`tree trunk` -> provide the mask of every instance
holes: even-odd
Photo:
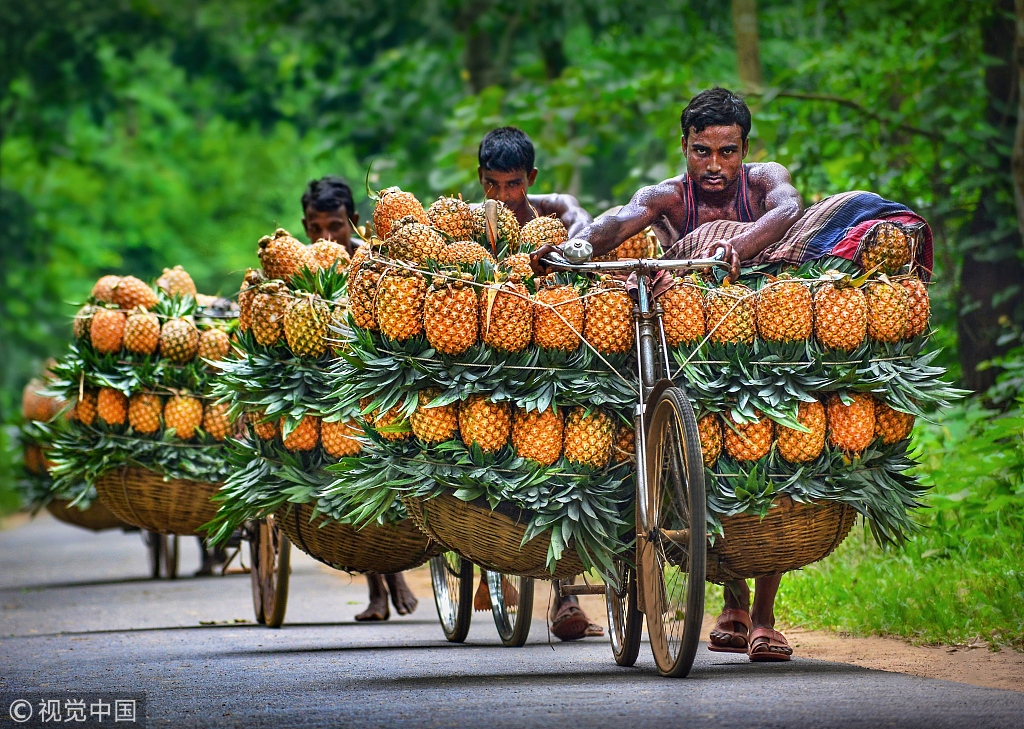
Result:
[[[742,90],[751,91],[759,90],[763,84],[761,61],[759,54],[759,44],[756,0],[732,0],[732,15],[737,52],[738,74]]]

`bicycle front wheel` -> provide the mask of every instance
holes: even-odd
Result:
[[[486,578],[494,620],[502,643],[508,647],[522,647],[527,640],[532,622],[532,615],[534,599],[534,578],[499,573],[487,570]]]
[[[451,642],[462,643],[465,639],[469,630],[473,607],[473,584],[474,572],[472,563],[453,552],[445,552],[430,559],[430,570],[436,607],[443,631],[447,640]]]
[[[689,401],[681,389],[673,386],[664,389],[648,407],[648,426],[646,448],[646,501],[646,520],[637,539],[644,604],[652,650],[659,671],[663,676],[684,677],[690,672],[698,644],[703,616],[706,563],[706,503],[703,460],[696,421]]]
[[[251,567],[250,572],[256,617],[258,622],[272,628],[279,628],[283,623],[287,605],[290,574],[290,541],[277,524],[273,516],[269,516],[250,525],[249,543]]]
[[[635,568],[620,557],[613,560],[619,584],[617,588],[611,584],[606,584],[606,602],[611,644],[615,661],[620,666],[629,667],[634,665],[639,653],[642,635],[643,615],[638,608],[637,593],[638,589]]]

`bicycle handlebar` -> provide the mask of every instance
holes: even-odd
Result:
[[[718,267],[726,270],[730,269],[730,263],[723,261],[724,251],[720,250],[712,258],[698,259],[640,259],[625,261],[605,261],[573,264],[560,254],[552,253],[541,259],[548,267],[554,270],[585,272],[623,272],[692,269],[708,269]]]

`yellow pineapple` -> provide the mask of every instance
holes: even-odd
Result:
[[[128,420],[131,427],[135,432],[146,434],[153,434],[160,428],[163,405],[160,397],[155,394],[140,392],[135,392],[129,400],[128,413]]]
[[[530,263],[530,255],[527,253],[518,253],[507,257],[500,262],[499,267],[502,270],[512,275],[517,276],[520,281],[524,281],[533,277],[534,273]]]
[[[506,352],[519,352],[529,345],[532,338],[534,317],[533,303],[525,286],[513,280],[487,287],[480,298],[480,337],[487,345]]]
[[[146,355],[153,354],[158,348],[161,329],[160,321],[157,315],[140,308],[132,312],[127,318],[123,336],[123,347],[131,352]]]
[[[162,273],[156,282],[157,287],[162,290],[169,296],[188,296],[194,298],[197,296],[197,291],[194,281],[188,272],[184,270],[182,266],[178,265],[172,269],[164,268]]]
[[[724,449],[729,456],[738,461],[755,461],[767,455],[771,448],[774,430],[773,422],[760,411],[756,411],[757,420],[743,423],[736,422],[735,417],[730,418],[731,422],[726,422],[724,428]]]
[[[648,228],[623,242],[614,250],[618,260],[630,259],[651,258],[655,257],[654,245],[653,244],[654,235],[650,228]]]
[[[373,398],[368,397],[360,399],[360,407],[365,414],[364,418],[368,426],[375,430],[383,439],[391,441],[403,440],[409,438],[412,434],[408,419],[405,415],[400,404],[396,404],[382,414],[379,407],[370,412],[365,413]]]
[[[634,343],[633,302],[620,282],[607,281],[590,290],[585,300],[585,314],[583,330],[583,338],[599,352],[609,354],[619,354],[631,351]]]
[[[277,344],[283,335],[283,325],[284,317],[292,298],[286,286],[281,283],[272,281],[259,286],[252,305],[252,330],[257,343],[268,347]]]
[[[279,227],[272,236],[264,236],[259,241],[258,255],[267,278],[289,281],[300,271],[305,259],[305,246],[291,235],[288,231]]]
[[[73,323],[73,329],[74,337],[79,340],[89,339],[92,320],[94,313],[98,310],[95,305],[87,304],[79,309],[74,318]]]
[[[184,364],[194,359],[198,352],[200,336],[194,324],[187,318],[174,318],[166,321],[162,326],[159,339],[159,351],[161,356],[175,363]]]
[[[804,341],[813,334],[813,303],[810,288],[806,283],[783,276],[778,279],[770,282],[758,291],[755,304],[757,329],[758,335],[765,340],[781,342]]]
[[[915,420],[914,415],[896,410],[880,400],[876,399],[874,403],[875,423],[874,436],[881,438],[884,445],[889,445],[909,438],[914,426]]]
[[[859,393],[848,393],[853,402],[849,405],[844,404],[838,394],[831,394],[826,405],[826,415],[828,427],[828,439],[830,444],[849,454],[858,454],[869,446],[875,435],[875,401],[870,395]]]
[[[823,451],[826,434],[826,419],[825,408],[818,400],[811,402],[800,402],[798,408],[797,421],[811,431],[806,433],[780,425],[777,428],[777,445],[780,456],[787,461],[793,463],[803,463],[816,459]]]
[[[520,227],[514,213],[500,201],[488,199],[473,210],[474,218],[474,238],[483,246],[497,255],[506,249],[510,252],[518,251],[520,244]]]
[[[224,359],[228,354],[230,350],[230,338],[227,333],[217,327],[204,330],[200,335],[198,351],[198,357],[204,360],[211,361],[218,361]]]
[[[702,458],[705,465],[709,468],[713,468],[721,454],[723,446],[723,426],[717,414],[709,413],[698,419],[698,432],[702,450]]]
[[[293,299],[284,316],[283,328],[286,341],[290,349],[296,356],[317,359],[326,352],[331,318],[331,311],[329,305],[321,299],[312,294],[306,294]]]
[[[566,227],[556,216],[543,216],[534,219],[522,226],[520,233],[520,252],[530,252],[538,249],[544,245],[558,245],[568,240],[568,233]]]
[[[124,311],[128,311],[140,307],[148,310],[155,306],[158,300],[156,293],[148,284],[133,276],[127,276],[121,278],[113,289],[113,302]]]
[[[375,304],[377,324],[384,336],[396,341],[404,341],[423,332],[423,311],[427,285],[425,280],[421,274],[391,267],[381,278],[378,287]]]
[[[208,403],[204,408],[201,428],[216,441],[221,442],[234,433],[234,424],[229,415],[230,404],[226,403]]]
[[[128,398],[121,391],[108,387],[104,387],[97,392],[96,415],[109,426],[120,426],[124,424],[127,417],[129,404]]]
[[[424,329],[429,343],[439,352],[450,355],[459,355],[477,343],[479,326],[479,303],[475,289],[461,281],[454,281],[437,279],[426,295],[424,303],[423,318]]]
[[[96,391],[86,390],[82,394],[81,398],[77,400],[75,407],[74,414],[75,418],[83,424],[91,427],[97,414],[98,404],[98,395]]]
[[[106,303],[110,304],[114,303],[114,289],[120,281],[120,277],[115,275],[105,275],[98,280],[91,291],[91,295],[97,303]]]
[[[616,463],[635,460],[636,447],[635,430],[632,426],[620,423],[616,432],[615,443],[613,447],[613,461]]]
[[[344,246],[334,241],[321,239],[304,249],[301,264],[313,272],[328,270],[333,266],[339,271],[347,268],[350,263],[350,256]]]
[[[829,348],[847,351],[854,349],[863,343],[867,332],[867,302],[865,294],[860,289],[844,284],[843,280],[824,282],[814,294],[814,327],[815,337],[821,345]]]
[[[428,260],[439,260],[446,246],[443,237],[428,225],[418,222],[413,217],[409,216],[396,221],[393,225],[390,233],[385,242],[389,258],[412,262],[418,264]]]
[[[428,219],[433,227],[447,236],[452,241],[467,241],[473,236],[474,230],[473,212],[469,204],[465,203],[460,196],[458,198],[450,197],[439,197],[430,207],[427,212]]]
[[[281,432],[286,434],[283,439],[284,448],[291,452],[303,452],[313,450],[320,443],[320,431],[321,425],[320,418],[308,414],[303,416],[299,422],[290,432],[286,431],[285,417],[281,422]]]
[[[438,257],[440,263],[452,265],[461,264],[473,265],[485,260],[490,262],[492,266],[496,265],[494,257],[480,244],[470,241],[457,241],[444,247]]]
[[[246,420],[251,426],[253,431],[259,439],[266,441],[272,440],[279,435],[279,420],[275,418],[268,420],[264,410],[257,410],[247,413]]]
[[[201,426],[203,421],[203,406],[201,400],[189,395],[176,394],[166,400],[164,407],[164,425],[168,430],[173,429],[176,437],[181,440],[190,440]]]
[[[430,225],[430,220],[420,201],[411,193],[403,191],[397,187],[383,189],[379,194],[373,214],[373,225],[378,237],[385,239],[390,235],[393,224],[405,217],[410,216],[423,225]]]
[[[249,331],[251,327],[253,302],[259,286],[266,280],[261,270],[249,268],[246,272],[237,297],[239,309],[238,324],[238,329],[243,332]]]
[[[476,395],[462,402],[458,409],[459,428],[463,442],[468,446],[476,443],[484,452],[493,452],[501,449],[508,442],[511,428],[511,420],[507,403],[496,403],[489,400],[484,396]]]
[[[363,431],[353,420],[332,422],[325,420],[321,422],[321,444],[327,455],[333,458],[339,458],[355,456],[362,451],[362,444],[358,437],[363,436]]]
[[[93,348],[99,353],[110,353],[119,352],[122,347],[127,318],[124,312],[99,307],[94,313],[90,325],[90,338]]]
[[[615,424],[610,416],[599,408],[586,409],[581,407],[574,407],[569,413],[564,430],[563,443],[565,458],[573,463],[596,468],[603,468],[610,460],[615,439]]]
[[[682,344],[689,345],[702,340],[706,334],[706,318],[704,298],[702,291],[694,282],[681,278],[676,278],[671,288],[658,298],[663,310],[663,325],[669,347],[677,347]]]
[[[584,317],[584,303],[572,286],[550,286],[540,289],[534,297],[534,317],[533,340],[536,345],[543,348],[573,351],[579,346]]]
[[[438,443],[452,440],[458,432],[458,405],[454,403],[441,406],[429,407],[430,403],[439,396],[440,391],[434,388],[429,388],[418,393],[418,402],[416,410],[410,417],[410,422],[413,434],[422,441],[426,443]]]
[[[382,274],[377,264],[371,263],[359,263],[354,279],[350,273],[349,296],[349,310],[355,326],[372,331],[378,331],[375,302],[380,281]],[[353,267],[357,265],[354,258]]]
[[[909,303],[909,311],[907,325],[903,338],[911,339],[925,333],[928,327],[930,315],[930,302],[927,287],[917,276],[911,276],[899,282],[908,293]]]
[[[544,466],[549,466],[555,463],[562,453],[563,437],[563,417],[551,407],[542,411],[529,411],[516,407],[512,420],[511,433],[512,444],[518,456],[532,460]]]
[[[898,225],[890,222],[883,222],[876,225],[865,237],[860,258],[861,265],[868,270],[878,267],[882,273],[893,274],[897,272],[904,266],[910,263],[911,255],[910,243],[903,231]]]
[[[904,337],[910,313],[910,297],[908,291],[902,286],[886,280],[869,281],[864,288],[867,305],[867,335],[873,341],[893,343],[899,341]]]
[[[707,327],[711,341],[725,343],[739,343],[752,344],[756,335],[755,311],[753,293],[749,288],[741,284],[729,284],[727,280],[722,286],[708,289],[705,301]]]

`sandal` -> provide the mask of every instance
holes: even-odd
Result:
[[[708,650],[714,652],[739,653],[748,653],[748,638],[751,628],[751,620],[747,611],[734,608],[726,608],[716,620],[715,627],[709,635]],[[744,628],[743,633],[736,629],[736,623]]]
[[[564,602],[557,612],[551,624],[551,633],[563,641],[574,641],[585,637],[591,622],[578,604],[571,602]]]
[[[774,662],[789,661],[792,654],[792,650],[783,634],[771,628],[757,628],[750,635],[750,643],[748,651],[749,659],[753,662]]]

